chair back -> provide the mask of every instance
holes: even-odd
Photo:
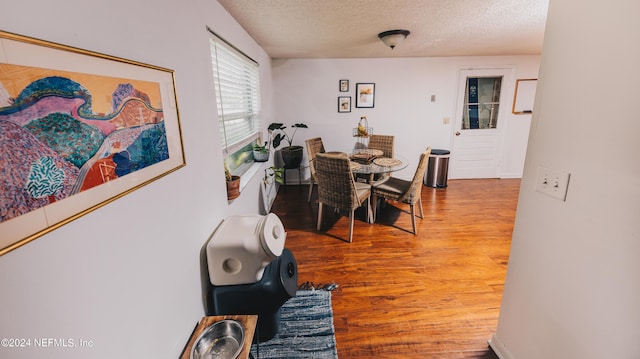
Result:
[[[372,134],[369,138],[368,148],[381,150],[383,153],[383,157],[394,158],[394,141],[395,137],[391,135],[378,135]]]
[[[318,194],[319,202],[341,209],[352,210],[360,206],[356,190],[356,186],[351,167],[351,163],[346,153],[338,152],[317,153],[315,160],[316,179],[318,183]]]
[[[418,198],[420,198],[421,194],[422,185],[426,169],[428,164],[428,160],[431,152],[431,147],[428,147],[420,156],[419,162],[415,173],[410,186],[406,193],[405,193],[400,197],[399,201],[403,202],[412,203]]]
[[[316,178],[315,163],[315,158],[318,153],[324,153],[325,149],[321,137],[317,137],[315,138],[307,139],[305,142],[306,146],[309,164],[311,175],[314,180]]]

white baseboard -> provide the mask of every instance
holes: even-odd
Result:
[[[504,179],[521,178],[522,178],[522,174],[521,172],[519,173],[504,173],[500,174],[500,178]]]
[[[493,334],[491,339],[487,342],[491,348],[500,359],[514,359],[514,357],[512,356],[504,345],[495,334]]]

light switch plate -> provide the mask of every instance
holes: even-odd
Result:
[[[542,167],[538,167],[538,169],[535,187],[536,191],[546,194],[562,201],[566,201],[568,186],[570,177],[570,173],[562,171],[554,170]]]

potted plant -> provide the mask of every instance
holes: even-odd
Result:
[[[228,200],[232,200],[240,196],[240,176],[232,175],[228,168],[226,162],[224,166],[227,190],[227,194]]]
[[[269,213],[277,192],[277,188],[276,184],[284,184],[283,180],[284,168],[272,166],[265,169],[264,172],[262,194],[263,204],[265,213]]]
[[[253,148],[253,152],[254,160],[257,162],[264,162],[268,161],[269,157],[270,151],[268,147],[268,141],[265,141],[263,146],[258,143],[254,144]]]
[[[291,126],[294,130],[290,136],[284,129],[288,128],[281,123],[273,123],[269,125],[269,130],[275,132],[275,135],[272,140],[273,146],[274,149],[278,148],[283,141],[285,141],[289,144],[280,150],[284,164],[284,168],[288,169],[299,168],[302,159],[303,151],[303,146],[294,146],[293,144],[294,136],[299,128],[309,128],[305,123],[296,123]]]
[[[266,169],[265,170],[265,174],[263,180],[264,185],[267,186],[274,181],[279,184],[283,184],[283,177],[284,169],[285,168],[272,166]]]
[[[272,135],[274,131],[282,127],[282,123],[272,123],[268,128],[269,137],[267,141],[266,140],[262,146],[257,140],[253,147],[253,154],[255,162],[264,162],[268,161],[270,152],[270,148],[272,143]],[[277,142],[279,145],[283,138],[279,138]]]

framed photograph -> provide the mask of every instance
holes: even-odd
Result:
[[[342,96],[338,97],[338,112],[341,113],[346,113],[351,112],[351,97],[349,96]]]
[[[0,256],[19,247],[184,166],[185,162],[172,70],[5,32],[0,32],[0,184]],[[109,230],[118,231],[117,224],[105,222],[97,231]]]
[[[339,91],[342,92],[348,92],[349,90],[349,80],[344,80],[344,79],[339,81]]]
[[[375,92],[375,83],[356,83],[356,108],[374,108]]]

